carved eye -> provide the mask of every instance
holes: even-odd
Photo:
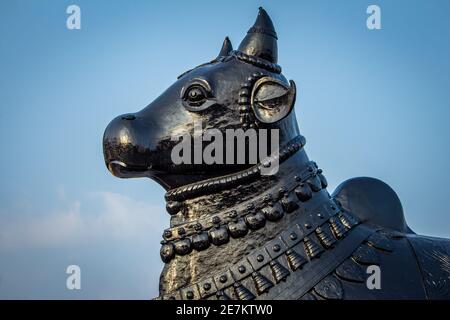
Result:
[[[184,107],[190,111],[196,111],[196,112],[204,110],[217,103],[215,98],[213,96],[211,88],[209,84],[206,80],[202,79],[194,79],[191,83],[183,88],[181,93],[181,97]]]
[[[190,106],[197,106],[197,107],[203,104],[206,100],[206,93],[204,89],[200,86],[199,85],[195,85],[191,87],[186,91],[184,99],[187,101]]]

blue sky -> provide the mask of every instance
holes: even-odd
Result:
[[[122,298],[147,299],[157,295],[159,274],[162,267],[159,257],[159,243],[162,231],[170,220],[164,209],[163,190],[154,182],[142,179],[119,180],[108,173],[103,162],[101,141],[104,128],[115,115],[140,110],[172,83],[180,73],[216,56],[224,37],[228,35],[236,47],[254,21],[259,6],[263,5],[273,20],[279,36],[279,61],[287,78],[296,80],[298,90],[296,109],[302,133],[307,137],[307,152],[324,170],[331,186],[330,190],[346,179],[357,176],[372,176],[382,179],[394,188],[402,201],[408,223],[417,233],[450,238],[450,212],[445,202],[449,197],[450,130],[448,123],[450,112],[450,2],[446,1],[225,1],[93,1],[11,0],[2,2],[0,13],[0,133],[2,144],[0,195],[0,298],[54,298],[69,299]],[[80,265],[82,272],[82,290],[67,291],[65,268],[71,264]],[[380,5],[382,15],[382,30],[369,31],[366,27],[366,7],[371,4]],[[66,7],[71,4],[80,5],[82,15],[82,30],[66,30]]]

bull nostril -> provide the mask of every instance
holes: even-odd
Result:
[[[135,115],[130,114],[122,116],[122,120],[134,120],[136,119]]]

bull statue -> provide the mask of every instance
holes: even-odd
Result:
[[[299,131],[294,108],[296,93],[295,82],[286,80],[277,61],[277,36],[272,22],[265,10],[260,8],[255,24],[249,30],[237,50],[233,50],[230,40],[226,37],[218,56],[213,60],[181,74],[173,85],[141,111],[118,116],[107,126],[103,139],[105,164],[111,173],[120,178],[148,177],[158,182],[167,192],[165,196],[167,212],[171,215],[170,228],[164,230],[160,254],[165,264],[160,279],[160,299],[242,299],[450,299],[450,240],[416,235],[406,224],[401,203],[395,192],[385,183],[377,179],[364,177],[350,179],[339,185],[331,195],[327,190],[327,180],[315,162],[309,159],[304,148],[306,141]],[[218,157],[211,163],[190,160],[195,152],[212,149],[205,139],[178,153],[188,161],[177,162],[173,160],[174,151],[187,136],[195,137],[196,123],[201,123],[200,134],[213,131],[208,138],[212,143],[228,130],[244,133],[245,148],[229,147],[237,136],[215,145],[214,156],[222,155],[232,160],[241,155],[245,161],[223,161]],[[279,148],[266,157],[259,155],[264,143],[250,149],[250,139],[255,136],[268,145],[277,140]],[[276,162],[279,166],[269,174],[262,172]],[[262,138],[261,133],[276,132],[273,136]],[[250,161],[256,151],[257,162]]]

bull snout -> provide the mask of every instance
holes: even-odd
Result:
[[[109,171],[114,175],[118,177],[124,178],[142,176],[149,170],[149,163],[147,163],[149,150],[148,149],[148,141],[145,140],[145,130],[139,118],[134,114],[124,114],[113,119],[106,128],[103,138],[103,146],[105,163]]]

